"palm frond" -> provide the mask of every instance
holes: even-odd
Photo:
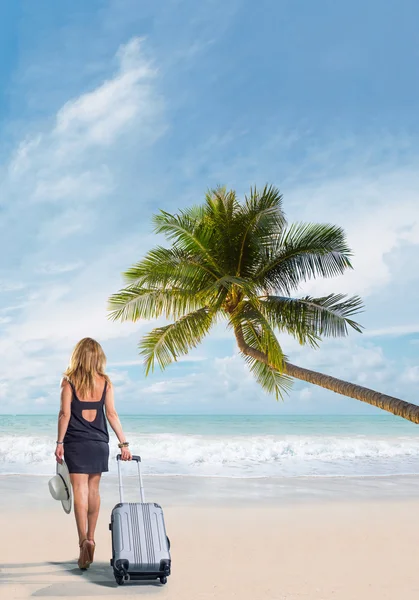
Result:
[[[250,196],[245,198],[245,204],[240,208],[239,215],[242,230],[239,257],[236,272],[237,275],[241,274],[243,268],[249,261],[252,262],[253,254],[252,250],[257,250],[275,235],[279,235],[286,223],[286,219],[282,207],[282,196],[276,187],[266,185],[260,193],[256,188],[251,188]]]
[[[240,206],[234,191],[228,191],[224,188],[220,187],[208,192],[206,196],[206,211],[205,222],[212,232],[210,245],[216,263],[220,268],[223,274],[233,274],[238,245],[237,241],[240,234],[240,228],[237,227],[237,216]]]
[[[209,331],[214,320],[214,316],[208,309],[204,307],[183,317],[171,324],[161,327],[156,328],[144,336],[139,345],[140,353],[144,358],[145,364],[145,374],[147,375],[151,369],[153,372],[156,360],[162,370],[163,370],[171,363],[181,356],[187,354],[189,350],[197,346]]]
[[[235,311],[231,314],[229,325],[233,327],[240,326],[242,329],[245,341],[248,345],[252,346],[253,341],[257,339],[258,343],[257,349],[265,354],[269,363],[281,371],[283,370],[285,358],[280,345],[268,320],[249,300],[243,300],[238,306]]]
[[[210,293],[214,291],[219,290],[223,288],[228,291],[232,290],[233,286],[236,290],[240,290],[242,295],[252,296],[256,294],[258,289],[252,282],[247,279],[240,277],[230,275],[226,275],[221,277],[215,281],[210,281],[208,286],[203,290],[203,293]]]
[[[283,211],[282,195],[279,190],[274,186],[267,185],[260,191],[255,187],[250,189],[250,195],[245,197],[245,202],[240,211],[240,214],[246,217],[247,225],[245,232],[252,228],[261,232],[262,235],[269,234],[279,234],[286,222],[285,215]]]
[[[156,233],[164,234],[168,240],[172,241],[175,247],[188,253],[197,254],[203,258],[206,263],[210,266],[214,276],[220,274],[220,270],[213,257],[210,243],[213,232],[212,228],[207,226],[204,221],[192,218],[191,213],[187,211],[180,211],[175,216],[163,210],[158,214],[153,216],[153,220]]]
[[[145,285],[149,287],[159,287],[163,289],[171,286],[182,287],[190,291],[190,293],[198,292],[202,288],[208,285],[217,278],[202,260],[201,256],[197,256],[175,248],[170,248],[156,247],[147,253],[145,257],[139,262],[134,265],[123,274],[125,280],[128,284]]]
[[[243,356],[250,370],[257,382],[267,393],[275,395],[276,400],[284,399],[284,394],[288,394],[292,387],[292,378],[256,359],[250,356],[244,355]]]
[[[363,306],[362,300],[357,296],[350,297],[340,294],[330,294],[330,295],[318,298],[307,296],[300,298],[293,298],[278,296],[268,296],[261,298],[257,306],[270,322],[281,331],[285,331],[291,334],[302,344],[308,343],[313,346],[317,346],[317,342],[324,336],[342,337],[348,335],[348,327],[362,333],[362,327],[350,317],[362,310]]]
[[[136,285],[132,285],[111,296],[109,300],[109,317],[111,320],[130,321],[135,322],[141,319],[151,319],[163,316],[166,318],[172,317],[176,319],[188,312],[202,307],[202,302],[199,297],[195,294],[182,289],[152,289],[146,288]]]
[[[225,187],[221,187],[221,186],[207,192],[206,196],[205,213],[213,222],[217,222],[223,225],[231,225],[237,212],[240,208],[240,204],[238,201],[235,191],[231,190],[227,191]]]
[[[341,274],[347,269],[353,268],[350,261],[352,253],[347,244],[345,234],[342,228],[326,224],[293,224],[282,235],[272,239],[270,244],[261,255],[261,261],[254,273],[254,277],[262,285],[269,289],[279,290],[287,294],[298,288],[301,282],[317,276],[332,277]]]
[[[240,327],[245,343],[249,346],[263,353],[266,357],[268,363],[262,367],[263,362],[245,354],[243,355],[251,370],[259,383],[263,386],[266,391],[275,392],[276,398],[282,397],[282,393],[290,388],[291,379],[283,373],[286,358],[270,324],[263,314],[248,301],[242,301],[230,317],[230,327]]]

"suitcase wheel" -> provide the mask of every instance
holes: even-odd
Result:
[[[165,575],[164,577],[160,577],[160,581],[162,585],[163,583],[163,585],[167,583],[167,578]]]
[[[118,585],[123,585],[125,582],[130,580],[130,577],[128,573],[122,573],[115,571],[114,572],[115,580]]]
[[[114,569],[114,575],[117,585],[123,585],[125,581],[130,581],[130,576],[128,572],[129,564],[128,560],[120,560],[113,561]]]

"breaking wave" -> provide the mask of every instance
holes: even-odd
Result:
[[[144,473],[150,475],[168,475],[234,477],[276,477],[321,476],[385,475],[407,473],[419,473],[419,438],[411,436],[385,437],[349,436],[343,437],[331,436],[265,435],[249,436],[224,436],[159,433],[159,434],[130,434],[130,446],[132,451],[143,456]],[[0,437],[0,473],[50,474],[54,467],[54,439],[47,435],[15,435],[2,433]],[[116,456],[116,439],[111,440],[111,457]],[[111,460],[111,471],[115,471],[115,463]]]

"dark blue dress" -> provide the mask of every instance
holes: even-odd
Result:
[[[70,473],[94,474],[108,471],[109,451],[109,437],[104,410],[104,404],[106,395],[107,383],[106,380],[102,396],[99,401],[79,401],[74,386],[69,382],[73,392],[71,404],[71,415],[64,441],[64,458]],[[97,410],[95,419],[91,422],[83,418],[82,411],[92,409]]]

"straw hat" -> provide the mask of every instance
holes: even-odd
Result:
[[[68,515],[71,511],[72,501],[72,497],[70,475],[67,466],[63,460],[62,464],[57,462],[56,471],[57,474],[49,481],[49,489],[52,496],[55,500],[61,501],[64,510]]]

